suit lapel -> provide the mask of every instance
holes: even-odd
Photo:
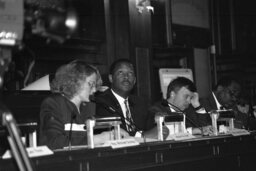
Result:
[[[168,106],[168,102],[165,100],[164,100],[161,102],[163,107],[164,107],[165,112],[169,114],[172,114],[172,112],[169,105]]]
[[[108,100],[112,101],[109,103],[112,104],[115,109],[121,114],[122,114],[121,118],[122,116],[123,118],[123,113],[121,107],[118,101],[112,92],[109,90],[109,95],[110,99]]]
[[[109,98],[111,99],[108,99],[112,101],[110,102],[117,111],[118,113],[120,113],[115,115],[121,117],[122,123],[121,128],[125,129],[126,130],[127,130],[124,116],[120,105],[118,101],[114,95],[111,91],[110,89],[108,93],[109,94]]]

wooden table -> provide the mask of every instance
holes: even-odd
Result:
[[[252,135],[236,136],[227,136],[205,137],[180,142],[170,141],[143,143],[139,146],[117,149],[112,149],[109,147],[90,149],[79,149],[68,151],[58,151],[54,153],[54,155],[35,158],[32,159],[32,162],[38,171],[48,171],[52,170],[57,171],[73,171],[114,170],[118,171],[129,170],[172,170],[177,171],[181,170],[198,171],[202,170],[213,171],[226,170],[224,171],[235,170],[255,170],[256,166],[256,134],[250,134]],[[18,169],[14,160],[12,159],[4,160],[0,159],[0,171],[13,171]]]

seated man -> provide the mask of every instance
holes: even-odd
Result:
[[[147,122],[148,120],[147,110],[147,106],[143,99],[137,96],[130,94],[136,82],[135,71],[132,63],[127,59],[119,59],[112,64],[110,68],[109,79],[112,87],[96,97],[97,104],[96,105],[96,117],[110,117],[117,116],[121,117],[122,121],[121,128],[129,133],[130,137],[140,133],[138,132],[143,133],[143,136],[150,138],[157,138],[157,129],[153,121],[152,123]],[[168,134],[168,129],[164,129],[163,133],[165,138]]]
[[[184,77],[177,77],[177,78],[171,81],[168,86],[167,91],[167,99],[158,102],[152,106],[149,110],[150,115],[152,121],[156,113],[161,112],[171,115],[175,112],[181,112],[185,114],[186,116],[186,127],[192,127],[192,133],[195,134],[209,134],[211,130],[210,121],[210,116],[200,104],[199,100],[199,96],[197,92],[196,93],[196,88],[192,81]]]
[[[244,101],[242,105],[242,100],[240,96],[241,88],[241,86],[238,81],[230,77],[223,77],[223,78],[219,80],[212,93],[208,98],[201,99],[201,102],[207,111],[223,109],[233,109],[233,110],[235,114],[235,119],[234,124],[235,128],[244,128],[252,130],[256,130],[256,121],[249,112],[249,105],[244,103]]]

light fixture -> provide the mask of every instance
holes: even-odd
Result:
[[[136,8],[137,8],[139,13],[142,13],[144,10],[145,9],[149,12],[150,11],[154,12],[154,8],[150,5],[150,0],[136,0]]]
[[[32,33],[38,35],[51,39],[55,40],[60,43],[63,43],[65,39],[70,37],[76,30],[78,25],[78,18],[76,12],[72,9],[63,10],[53,9],[40,9],[36,11],[34,11],[34,18],[31,23],[32,27]]]

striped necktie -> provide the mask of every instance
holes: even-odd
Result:
[[[135,129],[132,117],[131,118],[131,113],[129,108],[128,101],[126,98],[124,101],[125,106],[126,122],[127,128],[129,132],[135,131]]]

